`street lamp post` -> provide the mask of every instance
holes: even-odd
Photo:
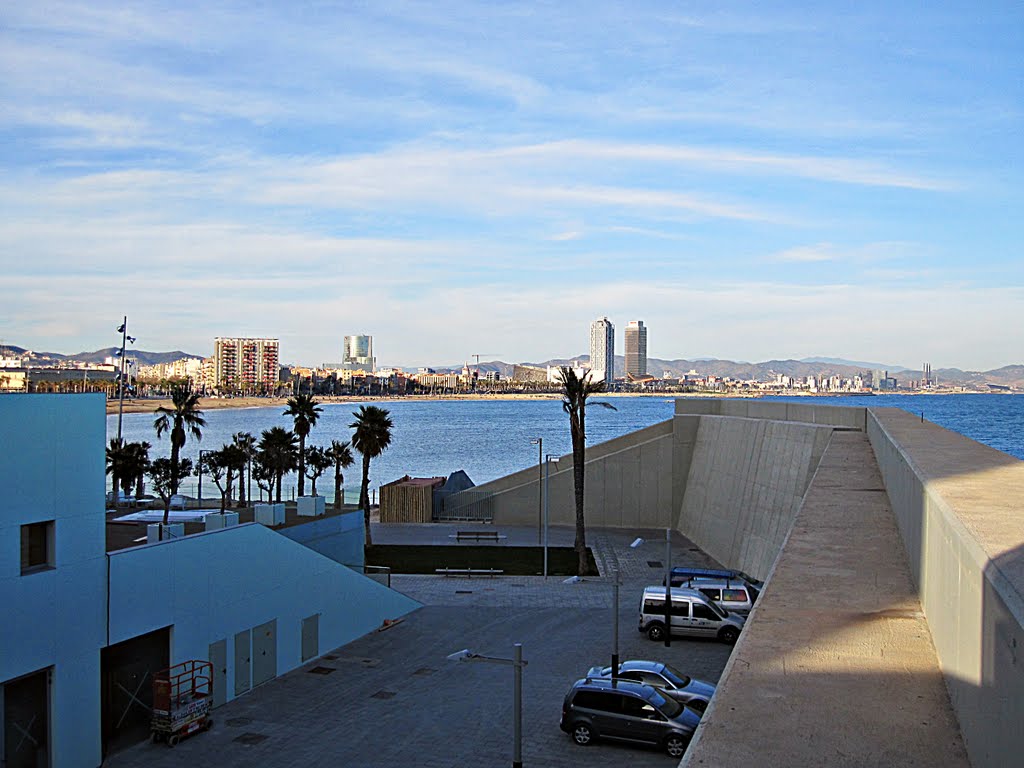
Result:
[[[121,326],[116,330],[122,334],[122,342],[120,350],[119,373],[118,383],[119,385],[119,399],[118,422],[117,441],[120,446],[122,439],[123,403],[124,399],[125,380],[125,358],[126,344],[129,340],[133,345],[136,339],[127,335],[127,318],[125,315]]]
[[[484,656],[467,649],[460,650],[447,656],[448,661],[488,663],[513,666],[514,670],[514,711],[513,734],[513,753],[512,768],[522,768],[522,669],[529,663],[522,658],[522,643],[514,643],[514,655],[512,659]]]
[[[666,567],[665,586],[665,625],[666,629],[664,637],[664,643],[665,647],[670,647],[671,643],[671,528],[665,528],[666,553],[665,566]]]
[[[542,487],[543,471],[543,440],[541,436],[531,439],[530,444],[538,446],[538,544],[541,544],[542,509],[544,492]]]
[[[613,593],[613,636],[612,669],[612,679],[617,681],[619,674],[619,602],[620,574],[618,569],[614,570]]]
[[[543,535],[543,574],[546,579],[548,575],[548,538],[549,516],[549,484],[550,464],[553,460],[557,466],[558,458],[550,454],[546,454],[544,464],[544,479],[543,494],[544,498],[543,513],[543,524],[544,528]]]

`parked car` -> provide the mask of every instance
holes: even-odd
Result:
[[[715,685],[691,677],[683,674],[671,666],[660,662],[641,660],[620,661],[618,675],[619,679],[643,683],[659,689],[665,695],[702,713],[704,712],[715,691]],[[587,673],[588,678],[610,679],[612,675],[612,667],[594,666]]]
[[[559,727],[571,736],[576,744],[587,747],[600,739],[612,739],[658,745],[674,758],[682,757],[700,720],[700,713],[664,695],[656,688],[636,682],[589,678],[576,681],[570,688],[564,699]]]
[[[684,582],[694,579],[703,578],[721,580],[725,579],[736,580],[741,580],[753,586],[759,590],[763,588],[763,582],[752,577],[741,571],[729,569],[719,569],[697,568],[685,566],[679,566],[671,568],[672,586],[681,586]]]
[[[745,623],[745,618],[725,611],[697,590],[683,588],[671,590],[671,634],[715,638],[730,644],[736,642]],[[665,626],[665,587],[650,586],[644,589],[640,603],[639,631],[646,632],[650,640],[659,641],[664,639]]]
[[[681,587],[696,589],[730,614],[735,613],[745,617],[749,614],[759,594],[759,589],[753,585],[741,579],[723,579],[708,577],[697,577],[681,581],[677,584],[673,576],[673,588]]]

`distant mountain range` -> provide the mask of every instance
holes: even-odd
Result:
[[[657,377],[679,378],[694,370],[699,374],[745,380],[771,381],[779,374],[797,377],[838,375],[846,378],[880,369],[903,380],[919,380],[923,375],[921,371],[902,366],[826,357],[812,357],[799,360],[771,360],[757,363],[741,362],[711,358],[665,360],[648,357],[648,373]],[[982,388],[990,384],[1024,389],[1024,365],[1009,365],[989,371],[966,371],[956,368],[933,369],[933,375],[939,384],[956,384]],[[108,348],[70,355],[42,352],[29,352],[31,364],[43,366],[72,361],[102,363],[106,358],[115,357],[118,347]],[[203,356],[178,351],[168,352],[151,352],[128,348],[127,356],[138,360],[140,365],[153,365],[189,357],[198,359]],[[499,361],[481,362],[479,366],[481,373],[496,371],[503,377],[511,377],[514,364]],[[520,364],[544,368],[589,360],[588,354],[571,358],[562,358],[533,363],[525,362]],[[22,356],[29,351],[12,345],[0,346],[0,356]],[[624,356],[615,356],[615,376],[624,376]],[[436,371],[459,371],[463,364],[431,366]]]
[[[79,362],[95,364],[101,364],[108,358],[115,358],[121,347],[111,347],[97,350],[93,352],[85,352],[69,355],[57,353],[31,351],[12,345],[5,345],[0,348],[0,356],[11,356],[20,357],[29,352],[31,364],[40,366],[53,365],[63,362]],[[201,358],[202,356],[186,353],[181,351],[165,352],[149,352],[129,347],[126,351],[126,358],[138,360],[139,365],[145,366],[175,361],[184,358]]]

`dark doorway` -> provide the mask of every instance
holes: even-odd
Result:
[[[3,755],[5,768],[46,768],[50,765],[49,754],[49,690],[52,670],[48,668],[3,684]]]
[[[103,649],[101,659],[103,751],[105,756],[149,737],[152,702],[152,683],[154,674],[169,667],[169,627],[130,639]]]

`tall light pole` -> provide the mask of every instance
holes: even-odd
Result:
[[[124,316],[122,324],[117,330],[122,336],[122,342],[120,350],[120,363],[118,383],[119,383],[119,401],[118,422],[117,441],[120,446],[122,439],[123,406],[125,383],[125,358],[126,344],[129,340],[133,344],[136,339],[127,335],[127,317]]]
[[[514,643],[514,655],[512,659],[484,656],[476,653],[467,648],[448,655],[447,660],[457,662],[476,662],[509,665],[514,667],[514,712],[513,735],[513,753],[512,768],[522,768],[522,670],[529,663],[522,658],[522,643]]]
[[[544,463],[544,477],[543,494],[544,498],[543,513],[543,575],[546,579],[548,575],[548,540],[549,518],[549,484],[550,464],[553,458],[556,465],[559,458],[547,453]]]
[[[541,436],[531,439],[530,444],[538,446],[538,544],[542,543],[541,529],[542,525],[543,489],[542,485],[543,473],[543,441]]]
[[[619,590],[621,582],[619,570],[616,568],[614,572],[613,591],[613,634],[612,671],[611,673],[613,681],[618,679],[619,661]]]
[[[671,643],[671,528],[665,528],[666,553],[665,564],[666,569],[665,584],[665,626],[666,628],[664,642],[665,647],[670,647]]]
[[[198,489],[197,491],[199,506],[202,507],[202,482],[204,467],[203,456],[204,454],[214,452],[209,449],[200,449],[198,459]]]

